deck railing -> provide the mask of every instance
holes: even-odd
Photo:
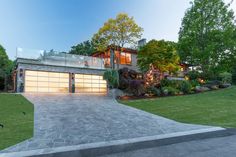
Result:
[[[84,68],[101,69],[105,69],[104,63],[104,59],[96,57],[87,56],[70,54],[62,52],[58,52],[52,51],[47,52],[43,50],[34,50],[18,48],[17,50],[16,57],[17,58],[29,59],[33,59],[42,64],[48,65],[63,66],[73,67]]]

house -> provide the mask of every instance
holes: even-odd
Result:
[[[24,49],[19,49],[17,53],[16,66],[13,79],[16,92],[35,93],[90,93],[107,94],[107,82],[103,78],[103,74],[107,68],[108,69],[113,68],[118,66],[119,68],[128,67],[129,69],[138,70],[137,63],[137,51],[135,50],[124,48],[126,49],[118,49],[114,52],[115,56],[113,60],[109,49],[104,52],[96,52],[91,56],[74,55],[65,53],[47,53],[43,51],[40,51],[40,54],[34,57],[29,57],[25,54],[34,53],[32,52],[22,50]]]
[[[106,69],[102,59],[96,57],[86,56],[73,55],[65,53],[61,53],[49,54],[44,53],[37,57],[28,57],[25,55],[18,55],[16,61],[16,66],[14,74],[15,86],[15,92],[35,93],[33,92],[40,93],[38,92],[47,93],[90,93],[107,94],[107,82],[103,78],[103,74]]]

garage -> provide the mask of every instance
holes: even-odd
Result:
[[[103,79],[103,76],[90,74],[75,74],[75,93],[93,93],[106,94],[107,92],[107,84],[106,80]]]
[[[40,71],[36,71],[26,70],[25,73],[25,92],[29,92],[46,93],[69,93],[69,73],[50,72]]]

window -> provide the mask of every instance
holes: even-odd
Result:
[[[132,58],[130,53],[126,53],[126,64],[131,64],[132,62],[130,61],[132,61],[131,57]]]
[[[120,64],[127,65],[131,65],[132,63],[132,57],[131,53],[123,52],[120,53],[119,51],[115,51],[115,56],[114,61],[115,65],[119,60]],[[109,51],[105,53],[104,59],[105,67],[110,67],[110,53]]]
[[[131,64],[132,58],[130,53],[121,52],[120,57],[120,64]]]

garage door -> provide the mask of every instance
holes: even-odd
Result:
[[[75,92],[78,93],[98,93],[105,94],[107,91],[107,83],[104,79],[103,81],[103,76],[96,75],[80,74],[75,74]]]
[[[31,71],[27,70],[26,72],[25,70],[25,92],[40,92],[59,93],[68,93],[69,91],[69,74],[67,73],[46,72],[38,71]]]

